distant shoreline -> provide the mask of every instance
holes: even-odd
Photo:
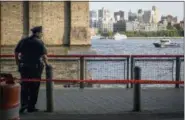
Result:
[[[132,38],[139,39],[159,39],[164,37],[127,37],[127,39],[134,39]],[[176,39],[183,39],[185,37],[167,37],[165,38]]]

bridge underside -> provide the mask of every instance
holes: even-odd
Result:
[[[5,2],[0,2],[1,6],[0,13],[1,20],[0,29],[1,45],[16,45],[19,40],[23,37],[27,36],[31,33],[30,28],[31,28],[38,25],[42,25],[44,29],[43,28],[44,33],[43,40],[47,45],[90,45],[89,22],[89,3],[87,2],[73,2],[65,1],[67,2],[62,1],[52,2],[30,2],[26,1],[14,2]]]

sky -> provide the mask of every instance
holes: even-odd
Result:
[[[110,2],[104,1],[106,2],[89,2],[89,6],[90,10],[97,10],[102,8],[103,7],[110,10],[112,12],[118,11],[121,10],[125,11],[125,19],[128,19],[128,15],[127,15],[130,9],[133,12],[137,12],[138,9],[142,8],[142,10],[151,10],[153,5],[156,6],[159,11],[159,16],[164,15],[172,14],[170,15],[175,16],[177,16],[179,21],[183,20],[184,14],[184,3],[182,2]]]

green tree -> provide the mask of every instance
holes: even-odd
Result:
[[[173,29],[173,25],[172,27],[171,23],[168,23],[167,28],[169,30]]]
[[[108,35],[108,33],[102,33],[102,36],[107,37]]]
[[[138,31],[134,34],[139,37],[140,36],[140,32]]]
[[[108,34],[109,37],[113,36],[113,32],[109,31]]]
[[[184,36],[184,30],[182,30],[180,35],[183,36]]]
[[[176,30],[183,30],[182,26],[181,28],[180,25],[181,24],[176,24],[175,23],[174,28],[176,28]]]
[[[178,36],[182,36],[183,38],[184,34],[184,30],[178,30]]]
[[[99,29],[98,28],[97,34],[100,35],[102,34],[101,30]]]
[[[123,33],[125,34],[129,37],[158,37],[158,36],[162,37],[166,36],[167,38],[167,36],[172,37],[183,36],[184,35],[183,30],[177,30],[173,28],[173,29],[168,30],[156,31],[146,31],[148,32],[140,31],[127,31]]]
[[[157,36],[161,36],[161,31],[157,31],[156,35],[157,33]]]

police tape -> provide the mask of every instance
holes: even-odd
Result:
[[[15,78],[13,79],[17,82],[47,82],[62,83],[85,83],[100,84],[126,84],[130,83],[135,84],[184,84],[184,81],[180,81],[164,80],[66,80],[50,79],[19,79]],[[5,79],[1,79],[0,82],[6,81]]]

